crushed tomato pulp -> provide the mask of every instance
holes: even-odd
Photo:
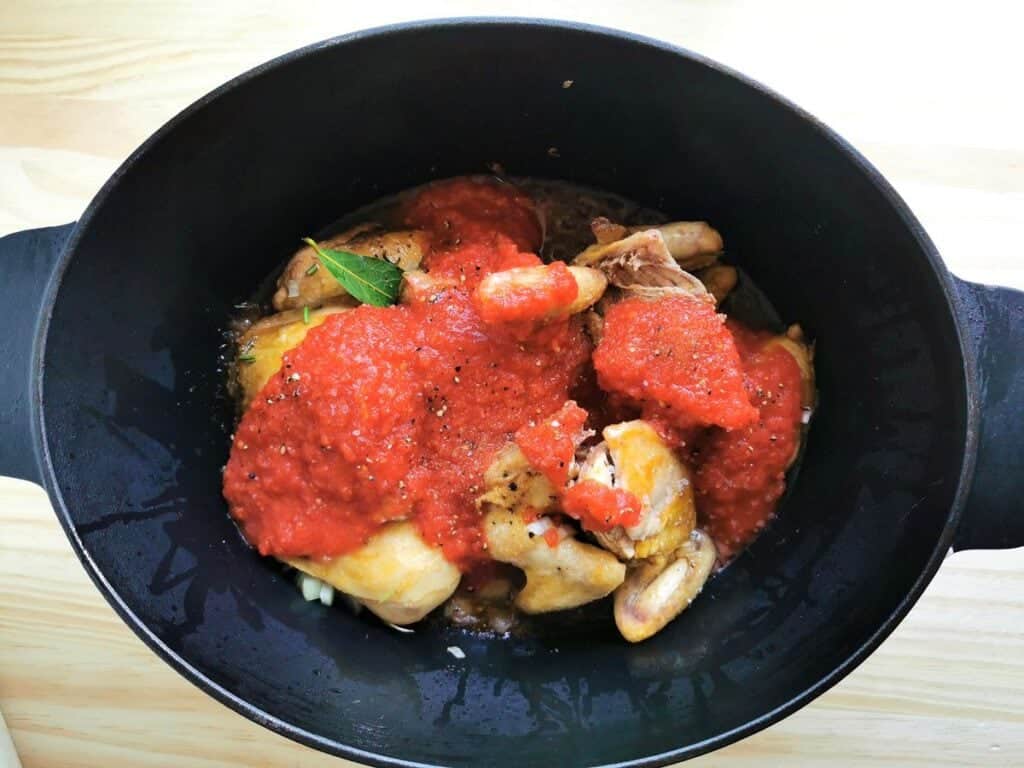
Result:
[[[802,413],[800,370],[792,355],[776,344],[770,334],[753,332],[730,320],[728,326],[739,349],[749,400],[759,413],[755,422],[734,431],[711,431],[704,436],[693,460],[696,470],[694,481],[698,505],[708,531],[717,543],[721,556],[728,558],[744,547],[769,519],[785,488],[785,472],[798,450]]]
[[[585,529],[600,532],[609,531],[618,526],[631,527],[639,522],[642,511],[642,502],[633,494],[621,488],[612,488],[592,480],[584,480],[572,486],[565,494],[562,501],[566,514],[580,521]]]
[[[575,296],[575,281],[563,264],[549,265],[539,286],[484,310],[474,294],[486,276],[510,268],[539,266],[541,229],[531,201],[510,185],[459,179],[422,188],[403,206],[403,224],[428,231],[431,243],[422,267],[445,288],[394,307],[362,306],[330,316],[283,357],[283,364],[246,411],[236,431],[222,486],[232,514],[261,553],[281,557],[331,557],[358,549],[386,522],[412,518],[425,538],[465,571],[488,561],[475,499],[482,491],[483,474],[498,451],[513,440],[558,489],[565,490],[575,446],[586,427],[601,430],[599,411],[579,407],[572,399],[582,380],[595,378],[602,397],[614,398],[618,410],[649,419],[691,465],[700,513],[711,534],[727,552],[742,546],[765,523],[782,491],[785,469],[798,443],[800,424],[800,370],[790,355],[761,335],[724,321],[711,305],[680,297],[655,302],[624,299],[607,310],[603,340],[594,351],[579,317],[550,316],[547,309]],[[638,522],[641,502],[633,495],[586,481],[564,492],[563,511],[593,531]]]

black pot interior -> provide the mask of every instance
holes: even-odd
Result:
[[[960,347],[940,279],[910,227],[863,167],[810,121],[750,84],[665,48],[585,30],[510,23],[420,27],[365,36],[295,55],[216,95],[164,133],[127,167],[84,227],[56,298],[45,351],[44,401],[46,438],[59,498],[89,557],[130,612],[186,665],[290,733],[318,744],[428,763],[525,766],[614,763],[675,750],[700,751],[790,702],[846,664],[911,594],[945,532],[963,460],[966,404]],[[476,639],[436,628],[405,636],[363,618],[305,603],[290,582],[246,547],[226,515],[219,487],[229,428],[217,363],[226,317],[300,237],[378,196],[435,178],[482,171],[494,160],[513,174],[561,178],[616,191],[681,218],[707,218],[724,234],[728,252],[771,297],[787,321],[799,320],[817,342],[820,403],[802,469],[774,524],[680,619],[648,643],[629,647],[608,623],[524,640]],[[449,644],[466,650],[465,661],[445,653]]]

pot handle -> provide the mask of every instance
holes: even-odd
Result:
[[[40,324],[46,313],[43,304],[53,272],[74,224],[22,231],[0,238],[0,306],[3,310],[5,328],[0,333],[0,456],[0,474],[40,483],[41,473],[39,434],[34,426],[35,410],[33,405],[38,395],[35,389]]]
[[[954,278],[969,336],[967,342],[973,346],[977,368],[980,415],[978,449],[974,476],[965,509],[954,539],[954,550],[975,548],[1000,549],[1024,546],[1024,292],[1008,288],[979,285]]]

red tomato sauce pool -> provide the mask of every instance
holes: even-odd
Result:
[[[562,501],[566,514],[580,521],[583,527],[589,531],[608,531],[618,526],[633,526],[639,522],[642,511],[642,502],[633,494],[621,488],[612,488],[592,480],[585,480],[572,486],[565,494]]]
[[[749,401],[758,411],[757,422],[742,428],[730,431],[714,430],[708,432],[698,450],[694,482],[698,511],[707,530],[718,545],[720,557],[727,559],[746,546],[769,520],[785,488],[785,474],[798,448],[802,421],[801,374],[796,359],[780,345],[769,343],[773,337],[769,334],[753,332],[730,320],[728,324],[739,350]]]
[[[606,312],[602,339],[592,358],[601,389],[632,399],[646,410],[657,409],[678,428],[713,426],[734,428],[746,426],[757,419],[757,409],[750,404],[744,385],[740,359],[732,336],[712,304],[686,296],[676,296],[653,301],[632,297],[617,303]]]
[[[471,291],[486,274],[515,267],[540,265],[541,261],[535,254],[540,247],[542,238],[540,223],[532,199],[511,185],[472,179],[454,179],[435,183],[425,188],[406,205],[403,218],[405,225],[426,230],[432,234],[432,247],[423,262],[423,268],[435,276],[452,278]]]
[[[556,413],[539,423],[529,423],[521,427],[515,434],[515,441],[531,465],[542,472],[558,490],[563,488],[569,480],[570,468],[578,444],[588,418],[588,413],[573,401],[568,401]]]
[[[536,335],[512,337],[483,323],[467,291],[484,274],[519,262],[540,263],[536,256],[517,250],[540,239],[535,219],[525,217],[519,194],[511,187],[460,181],[426,187],[411,203],[408,221],[431,226],[439,245],[437,271],[472,276],[424,302],[383,308],[364,306],[332,316],[310,331],[302,344],[285,354],[282,369],[271,378],[239,423],[224,476],[224,492],[232,514],[261,553],[279,556],[331,557],[359,548],[384,522],[414,518],[427,541],[438,544],[449,559],[466,569],[485,557],[475,502],[484,471],[494,455],[524,425],[540,422],[563,407],[591,351],[578,317],[555,320]]]

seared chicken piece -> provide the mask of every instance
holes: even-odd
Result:
[[[457,285],[457,281],[452,278],[446,278],[436,277],[423,270],[415,269],[404,273],[403,279],[400,290],[400,303],[408,305],[424,302],[434,301],[447,290]]]
[[[736,286],[738,281],[738,273],[735,267],[720,264],[716,264],[696,272],[696,277],[703,283],[710,294],[714,297],[716,304],[720,304]]]
[[[616,624],[624,638],[631,642],[638,642],[653,636],[689,606],[702,589],[711,572],[717,557],[713,539],[697,528],[681,547],[665,555],[660,555],[631,567],[623,584],[616,590],[614,600],[614,616]]]
[[[709,266],[716,262],[723,249],[723,241],[720,234],[706,222],[673,222],[661,225],[641,225],[628,227],[614,223],[602,216],[591,221],[591,228],[598,244],[608,244],[639,232],[654,230],[660,232],[670,254],[679,264],[682,269],[689,271]]]
[[[461,578],[458,568],[445,558],[441,550],[424,542],[413,522],[403,521],[388,524],[362,547],[354,552],[323,561],[303,558],[288,558],[285,562],[351,596],[383,620],[400,625],[418,622],[453,594]]]
[[[421,230],[384,231],[376,224],[362,224],[320,243],[322,248],[347,251],[371,258],[384,259],[407,271],[418,267],[429,245],[429,236]],[[313,248],[306,244],[294,254],[277,281],[277,289],[273,297],[273,306],[279,310],[305,307],[318,307],[331,298],[349,294],[320,262]]]
[[[572,528],[556,525],[546,516],[527,523],[524,515],[529,509],[538,515],[554,506],[559,498],[547,477],[531,466],[518,446],[512,443],[498,454],[485,474],[486,492],[477,499],[477,506],[484,515],[484,531],[488,552],[494,560],[517,566],[526,574],[526,585],[515,598],[514,604],[525,613],[541,613],[576,607],[609,594],[624,579],[625,569],[613,555],[597,547],[574,540]]]
[[[714,301],[702,282],[683,270],[671,256],[663,236],[657,229],[649,229],[607,244],[590,246],[574,258],[574,264],[598,269],[605,274],[611,284],[633,294],[655,300],[665,295],[683,293],[703,300]]]
[[[597,310],[593,309],[584,314],[584,326],[595,348],[600,343],[603,336],[604,324],[604,320],[603,315]]]
[[[484,476],[484,484],[487,489],[476,501],[477,508],[483,511],[495,508],[521,512],[528,508],[535,510],[539,513],[549,509],[558,501],[556,490],[549,480],[538,470],[532,467],[518,446],[511,442],[496,455]]]
[[[489,507],[483,522],[488,551],[495,560],[517,566],[525,573],[526,584],[513,601],[522,612],[533,614],[574,608],[608,595],[622,583],[625,576],[625,566],[609,552],[572,538],[572,529],[566,526],[557,526],[544,516],[528,525],[519,509]],[[555,537],[548,531],[553,528]]]
[[[658,227],[627,227],[599,218],[591,223],[598,244],[588,248],[577,256],[573,263],[588,265],[603,271],[613,285],[632,295],[654,301],[669,295],[683,293],[720,304],[738,283],[738,273],[734,267],[716,263],[722,244],[719,234],[704,222],[678,222]],[[588,319],[588,327],[595,342],[600,339],[600,326],[594,327]],[[696,276],[685,270],[699,269]]]
[[[592,219],[590,227],[597,244],[602,245],[610,243],[624,238],[629,234],[628,229],[625,225],[618,224],[603,216]],[[652,225],[649,229],[654,229],[658,225]]]
[[[672,256],[684,270],[693,270],[708,266],[715,262],[723,249],[723,241],[720,234],[705,221],[695,222],[675,222],[658,226],[657,230],[661,233]],[[629,227],[628,233],[633,233],[646,230],[647,226]]]
[[[476,290],[476,299],[481,305],[486,319],[488,306],[493,305],[500,316],[502,307],[513,301],[520,296],[526,296],[543,287],[548,277],[546,265],[542,266],[514,268],[493,273],[484,278]],[[550,310],[546,317],[537,319],[553,319],[581,312],[596,303],[604,293],[608,282],[604,274],[596,269],[578,266],[567,267],[577,283],[577,295],[570,304]]]
[[[240,338],[238,344],[239,350],[237,372],[240,387],[243,410],[247,408],[269,379],[281,368],[283,354],[301,343],[309,330],[321,324],[331,315],[345,311],[351,307],[340,303],[343,299],[335,298],[327,305],[309,312],[309,321],[307,325],[303,310],[289,310],[266,317],[253,324]]]
[[[635,420],[607,426],[602,433],[604,441],[590,450],[580,469],[579,480],[592,480],[607,486],[626,490],[638,498],[642,505],[641,517],[637,525],[626,527],[619,526],[607,532],[593,532],[595,536],[604,547],[625,560],[641,559],[668,553],[680,546],[688,538],[696,523],[696,513],[692,484],[687,470],[647,421]]]

